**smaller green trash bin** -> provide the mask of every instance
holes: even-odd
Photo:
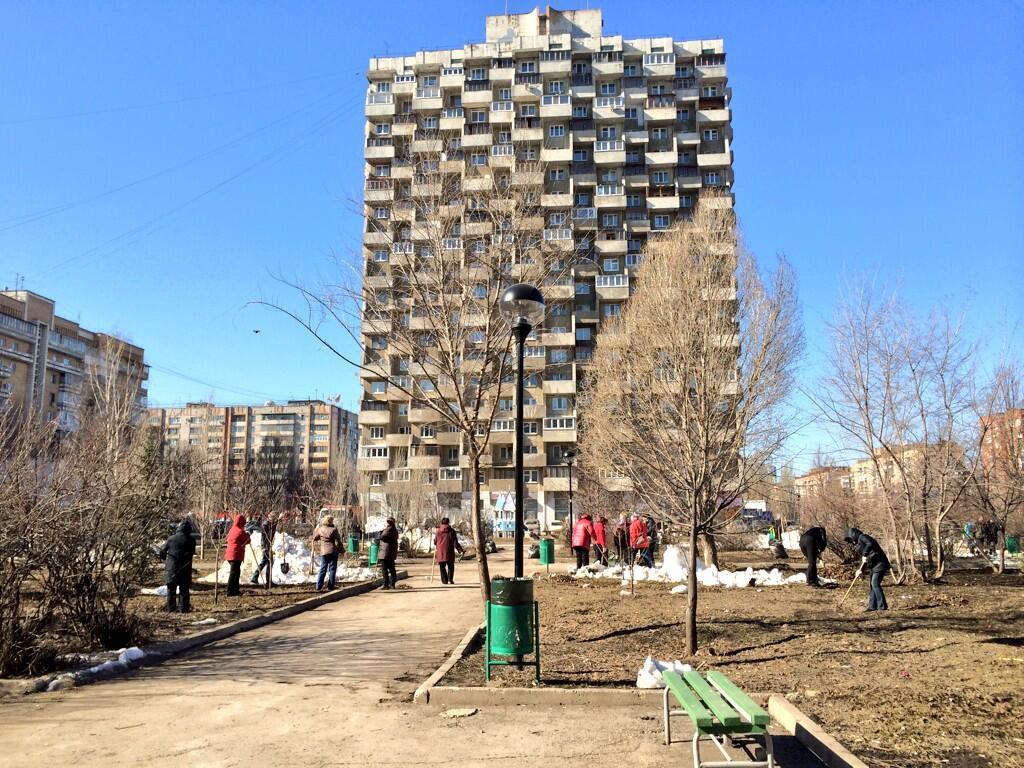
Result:
[[[379,542],[373,540],[369,547],[368,560],[370,567],[374,566],[378,563],[379,555]]]
[[[543,565],[549,565],[554,564],[555,560],[554,553],[554,540],[550,538],[545,538],[540,540],[539,547],[539,553],[540,563]]]
[[[1019,536],[1009,536],[1005,538],[1005,543],[1006,551],[1012,555],[1017,555],[1020,551],[1020,540]]]
[[[348,552],[353,554],[358,553],[360,548],[359,541],[359,537],[355,535],[349,535],[347,540]]]
[[[488,630],[491,654],[502,655],[526,655],[534,652],[534,616],[533,589],[534,583],[532,579],[510,579],[494,578],[491,583],[491,600],[489,605]]]

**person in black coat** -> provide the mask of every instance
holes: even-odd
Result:
[[[175,533],[166,542],[158,554],[165,560],[165,582],[167,589],[167,602],[166,609],[171,612],[178,611],[176,593],[180,591],[181,600],[180,611],[184,613],[190,612],[190,589],[193,557],[196,548],[191,521],[186,518],[179,525]]]
[[[395,562],[398,554],[399,542],[399,535],[394,518],[389,517],[386,521],[386,527],[380,535],[379,544],[379,561],[384,581],[383,589],[394,589],[396,585],[397,575]]]
[[[845,541],[854,545],[858,553],[862,556],[861,570],[867,569],[870,574],[870,589],[867,610],[887,610],[888,606],[881,585],[883,577],[890,570],[891,565],[884,551],[875,539],[856,528],[850,528],[844,537]]]
[[[807,569],[806,573],[808,585],[814,587],[820,586],[817,574],[817,559],[825,551],[827,544],[826,530],[822,527],[817,526],[808,529],[801,534],[799,541],[800,549],[807,561]]]

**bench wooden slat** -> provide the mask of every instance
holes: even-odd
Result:
[[[701,677],[700,673],[691,670],[683,674],[684,679],[700,698],[705,707],[709,709],[723,726],[735,726],[744,721],[733,707],[729,704]]]
[[[672,693],[694,723],[697,728],[710,728],[713,724],[712,715],[689,687],[676,672],[670,670],[662,671],[662,677],[667,687]]]
[[[768,726],[770,722],[770,716],[735,685],[723,673],[716,671],[709,671],[706,676],[708,682],[717,689],[738,710],[746,716],[753,725],[762,726]]]

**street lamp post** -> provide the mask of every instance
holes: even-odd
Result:
[[[577,449],[568,449],[563,454],[563,459],[568,468],[568,526],[571,533],[574,521],[573,498],[573,466],[578,453]]]
[[[544,317],[544,297],[534,285],[519,283],[509,287],[502,296],[499,307],[504,318],[508,320],[517,341],[516,418],[515,485],[514,559],[514,577],[518,579],[524,577],[524,537],[525,521],[523,400],[524,396],[524,351],[526,338],[532,330]]]

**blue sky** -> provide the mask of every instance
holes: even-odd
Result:
[[[258,298],[287,298],[274,275],[309,281],[330,273],[332,256],[348,254],[359,239],[360,224],[347,201],[360,190],[364,69],[371,55],[452,46],[483,39],[484,15],[505,10],[497,2],[287,3],[8,2],[0,5],[0,285],[12,285],[21,273],[26,287],[58,300],[58,310],[90,327],[123,333],[145,347],[152,364],[150,401],[166,405],[210,397],[222,402],[340,394],[350,408],[358,400],[355,374],[283,317],[248,303]],[[1000,332],[1024,317],[1024,4],[1010,2],[676,3],[635,1],[602,3],[607,34],[725,37],[733,92],[737,205],[750,247],[765,257],[784,251],[797,270],[807,326],[810,376],[823,346],[822,326],[845,279],[879,270],[921,308],[939,301],[971,304],[974,327]],[[509,2],[511,12],[529,11],[533,4]],[[818,438],[812,427],[805,438],[809,451]]]

